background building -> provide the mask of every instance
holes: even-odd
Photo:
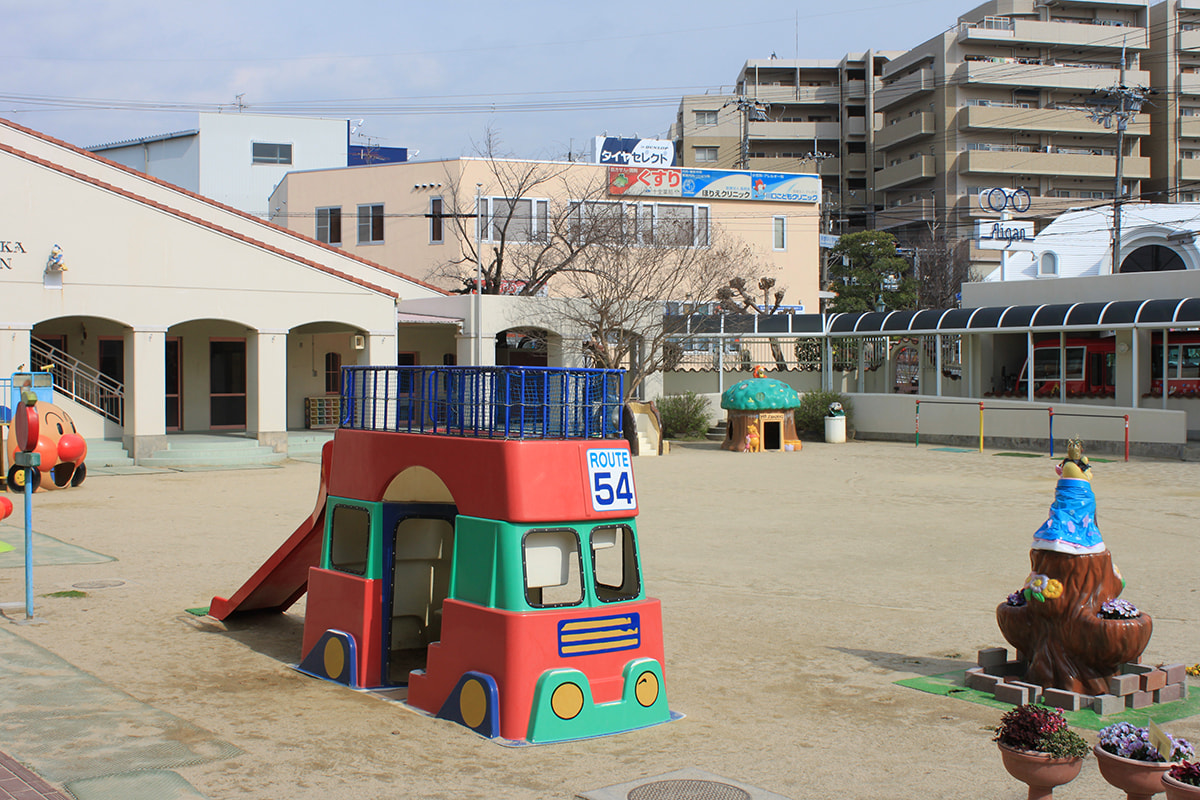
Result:
[[[874,187],[875,134],[881,124],[874,100],[886,62],[900,52],[869,52],[845,55],[841,60],[761,59],[747,61],[739,73],[733,94],[684,96],[671,132],[684,166],[816,172],[821,175],[825,221],[822,232],[838,233],[869,228],[871,213],[877,208]]]
[[[1152,99],[1150,148],[1152,176],[1146,183],[1143,197],[1154,202],[1194,202],[1200,198],[1200,3],[1195,0],[1168,0],[1150,8],[1151,47],[1153,56],[1148,62],[1152,85],[1157,91]]]
[[[473,274],[475,237],[488,255],[504,241],[533,251],[569,241],[581,207],[591,214],[602,208],[625,217],[625,234],[633,248],[658,244],[706,248],[720,235],[746,243],[755,259],[787,294],[787,304],[818,310],[818,247],[819,185],[815,175],[668,168],[610,167],[596,164],[472,158],[296,172],[286,175],[271,197],[272,221],[358,256],[399,269],[450,290],[462,290]],[[512,202],[512,223],[502,232],[500,221]],[[476,195],[486,221],[476,227]],[[772,187],[803,187],[801,191],[773,192]],[[755,195],[751,179],[768,187]],[[705,302],[713,298],[656,298]],[[517,293],[523,287],[514,284],[502,291]],[[551,296],[557,293],[553,281],[546,289]]]
[[[407,160],[406,149],[350,144],[351,124],[346,120],[234,113],[200,113],[196,129],[94,146],[87,149],[130,168],[262,218],[268,217],[267,197],[288,171]]]

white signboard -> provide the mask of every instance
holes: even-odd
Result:
[[[631,461],[629,451],[622,448],[594,448],[585,450],[585,456],[588,472],[588,490],[594,511],[609,511],[636,510],[637,506],[636,502]]]
[[[976,220],[976,236],[978,248],[986,250],[1032,250],[1034,234],[1034,223],[1030,221],[1021,221],[1009,220],[1005,221],[985,220]]]

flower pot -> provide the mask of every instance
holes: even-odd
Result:
[[[1168,762],[1150,762],[1125,758],[1111,753],[1096,744],[1094,751],[1101,774],[1108,783],[1125,792],[1128,800],[1149,800],[1153,795],[1164,791],[1163,777],[1172,764]]]
[[[1028,785],[1028,800],[1050,800],[1053,796],[1053,789],[1074,779],[1080,772],[1082,765],[1082,758],[1054,758],[1044,753],[1020,750],[998,743],[1003,763],[1007,771],[1016,779]]]
[[[1184,783],[1173,778],[1168,774],[1163,774],[1162,781],[1166,796],[1166,800],[1200,800],[1200,787]]]

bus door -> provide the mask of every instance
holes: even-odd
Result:
[[[385,661],[381,677],[384,684],[394,685],[407,683],[409,671],[425,667],[427,646],[441,638],[442,603],[448,595],[453,558],[455,506],[442,504],[401,504],[385,503],[383,523],[384,537],[382,636]]]

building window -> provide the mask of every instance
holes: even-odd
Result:
[[[709,126],[718,124],[718,111],[712,110],[696,110],[695,115],[696,126]]]
[[[650,210],[650,238],[653,245],[671,247],[707,247],[709,243],[709,208],[705,206],[659,203],[642,207]],[[639,237],[645,242],[643,222],[647,214],[639,213]]]
[[[1057,276],[1058,272],[1058,262],[1057,255],[1052,252],[1044,252],[1039,261],[1038,275],[1042,276]]]
[[[288,144],[253,142],[252,147],[252,163],[269,164],[281,164],[288,165],[292,164],[292,145]]]
[[[333,245],[338,245],[342,244],[341,227],[341,207],[336,207],[316,208],[316,237],[318,241]]]
[[[773,248],[777,251],[783,251],[787,249],[786,244],[786,217],[782,216],[775,216],[773,219]]]
[[[384,204],[373,204],[357,206],[358,244],[380,243],[384,242],[383,217]]]
[[[429,228],[430,232],[430,243],[439,244],[444,241],[444,207],[443,198],[439,197],[435,197],[430,199],[430,209],[429,216],[430,224]]]
[[[698,146],[693,148],[695,162],[700,163],[712,163],[718,161],[718,152],[719,148],[714,146]]]
[[[481,206],[479,210],[480,240],[494,242],[502,241],[521,242],[543,241],[548,238],[549,229],[548,210],[548,199],[522,198],[486,197],[480,199]]]
[[[337,352],[332,351],[325,354],[325,392],[331,394],[336,394],[340,392],[341,365],[342,363],[341,354]]]

